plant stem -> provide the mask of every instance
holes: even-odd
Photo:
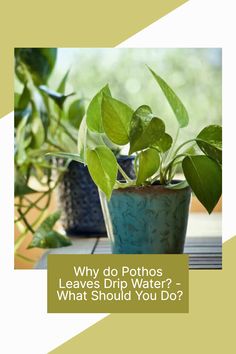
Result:
[[[127,182],[133,182],[133,180],[129,178],[127,174],[125,172],[118,163],[117,166],[118,164],[118,169],[121,174]]]
[[[174,154],[174,156],[177,155],[177,154],[183,146],[186,146],[184,145],[191,143],[189,142],[194,142],[197,140],[193,139],[189,139],[191,140],[186,141],[179,146],[176,150]]]
[[[21,216],[21,221],[22,219],[25,225],[32,234],[34,234],[35,231],[34,230],[31,225],[30,225],[22,212],[20,208],[17,209],[17,210],[20,216]]]
[[[173,141],[173,143],[170,150],[169,151],[167,155],[165,160],[171,159],[172,154],[174,150],[174,148],[177,142],[179,136],[180,128],[178,127],[176,135]]]
[[[22,259],[27,262],[34,263],[35,261],[36,260],[27,257],[16,252],[15,255],[15,256],[20,258],[21,259]]]
[[[30,206],[24,211],[23,216],[25,216],[31,209],[33,207],[39,203],[46,195],[50,195],[48,197],[48,199],[46,204],[42,209],[43,212],[48,206],[50,202],[51,198],[51,194],[53,191],[58,185],[61,180],[63,174],[61,174],[58,178],[53,187],[46,191],[34,202],[32,202]],[[21,216],[20,218],[16,219],[15,222],[16,223],[22,220]]]
[[[165,170],[164,178],[168,180],[168,183],[171,175],[171,174],[173,166],[173,164],[175,161],[176,160],[182,157],[184,157],[188,155],[184,153],[182,154],[176,155],[169,163],[166,167]]]

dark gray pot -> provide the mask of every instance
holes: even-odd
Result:
[[[81,236],[79,235],[88,236],[102,236],[106,235],[106,230],[102,212],[97,188],[90,176],[87,167],[77,162],[72,161],[69,166],[67,171],[64,175],[62,180],[57,190],[59,208],[62,212],[61,219],[62,226],[68,235]],[[134,178],[135,176],[133,164],[134,157],[123,156],[118,159],[119,163],[125,171],[129,177]],[[120,175],[118,173],[118,179],[122,179]]]

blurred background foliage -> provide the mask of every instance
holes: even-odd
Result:
[[[84,98],[87,103],[105,84],[109,83],[113,96],[125,101],[135,109],[142,104],[150,105],[155,113],[165,120],[168,132],[174,134],[177,127],[171,109],[145,66],[147,64],[166,80],[183,101],[189,113],[190,121],[188,129],[183,129],[179,140],[183,140],[196,134],[205,126],[209,124],[220,124],[222,119],[221,112],[222,105],[221,98],[222,79],[221,75],[222,67],[222,54],[219,48],[174,48],[161,49],[151,48],[145,49],[139,48],[61,48],[58,51],[57,63],[49,80],[49,87],[57,87],[66,70],[70,70],[67,83],[67,92],[73,91],[78,92],[78,98]],[[67,100],[66,105],[69,106],[73,98]],[[16,88],[20,85],[16,81]]]
[[[58,49],[58,60],[49,82],[52,87],[56,87],[66,70],[70,69],[67,89],[72,91],[79,92],[82,97],[91,99],[104,84],[109,83],[112,93],[116,98],[126,101],[135,109],[143,104],[150,105],[155,113],[166,120],[167,129],[172,135],[177,127],[171,110],[161,91],[157,88],[156,84],[145,66],[147,64],[166,80],[183,101],[189,113],[190,121],[188,129],[183,129],[179,140],[185,139],[197,133],[205,126],[209,124],[221,124],[221,118],[222,56],[221,49],[216,48],[156,49],[152,48],[146,49],[115,48],[109,49],[65,49]]]

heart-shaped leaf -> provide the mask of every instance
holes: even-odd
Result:
[[[139,153],[137,157],[138,172],[136,184],[139,185],[143,184],[143,182],[145,182],[147,178],[151,177],[159,168],[160,164],[160,157],[158,153],[155,149],[149,149],[146,150]]]
[[[120,101],[106,95],[104,95],[102,102],[102,119],[104,130],[109,139],[114,143],[120,145],[126,145],[129,141],[129,132],[130,122],[132,117],[133,111],[129,106]]]
[[[92,178],[95,183],[106,195],[109,200],[115,183],[118,170],[117,162],[115,156],[109,148],[105,146],[99,146],[91,150],[89,148],[87,151],[87,163],[90,174]]]
[[[87,110],[87,117],[86,119],[88,128],[92,131],[99,132],[97,133],[102,133],[104,132],[102,120],[101,105],[102,105],[103,95],[111,96],[111,93],[108,85],[107,85],[101,89],[93,98],[90,103]]]
[[[60,212],[55,212],[44,220],[35,232],[32,241],[28,247],[29,249],[32,248],[36,247],[41,248],[55,248],[72,245],[70,239],[66,236],[61,234],[53,229],[55,223],[59,220],[60,216]]]
[[[130,147],[129,154],[133,154],[131,153],[142,150],[152,146],[156,144],[160,138],[164,135],[165,131],[165,127],[164,123],[161,119],[156,117],[153,115],[150,107],[145,105],[139,107],[134,113],[131,120],[130,125],[130,133],[129,137],[130,141]]]
[[[198,155],[196,156],[189,156],[185,157],[182,163],[183,171],[187,181],[191,187],[193,191],[199,200],[207,210],[209,214],[210,214],[216,205],[222,193],[222,173],[221,166],[214,160],[206,156],[202,155]]]
[[[214,159],[221,164],[222,162],[222,127],[218,125],[212,125],[205,127],[198,135],[196,139],[198,145],[203,152],[208,156]]]
[[[187,111],[185,107],[181,101],[175,93],[165,81],[150,68],[148,67],[154,78],[163,92],[171,107],[176,117],[180,127],[181,128],[188,126],[189,118]]]
[[[79,129],[80,125],[85,114],[85,112],[84,101],[81,99],[79,99],[75,101],[70,105],[68,113],[68,119],[70,123],[71,124],[77,129]]]
[[[155,144],[156,145],[152,145],[155,146],[159,150],[164,153],[165,152],[169,150],[171,146],[173,141],[171,136],[169,134],[165,133],[166,134],[163,134]]]

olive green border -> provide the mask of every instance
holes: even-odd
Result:
[[[20,1],[6,0],[1,2],[0,21],[1,46],[0,53],[0,118],[13,110],[13,67],[14,63],[13,52],[14,47],[113,47],[165,15],[188,0],[147,0],[143,1],[131,0],[121,0],[117,1],[107,0],[91,1],[68,0],[65,2],[42,0],[34,4],[31,0],[22,0]]]
[[[236,236],[224,243],[223,248],[224,259],[223,260],[223,270],[193,270],[189,272],[190,292],[190,306],[188,314],[113,314],[107,317],[49,353],[53,354],[102,353],[104,354],[129,353],[180,353],[184,354],[195,353],[217,353],[232,352],[235,342],[235,328],[234,323],[236,315],[236,308],[235,304],[236,294],[235,276],[236,262]]]

